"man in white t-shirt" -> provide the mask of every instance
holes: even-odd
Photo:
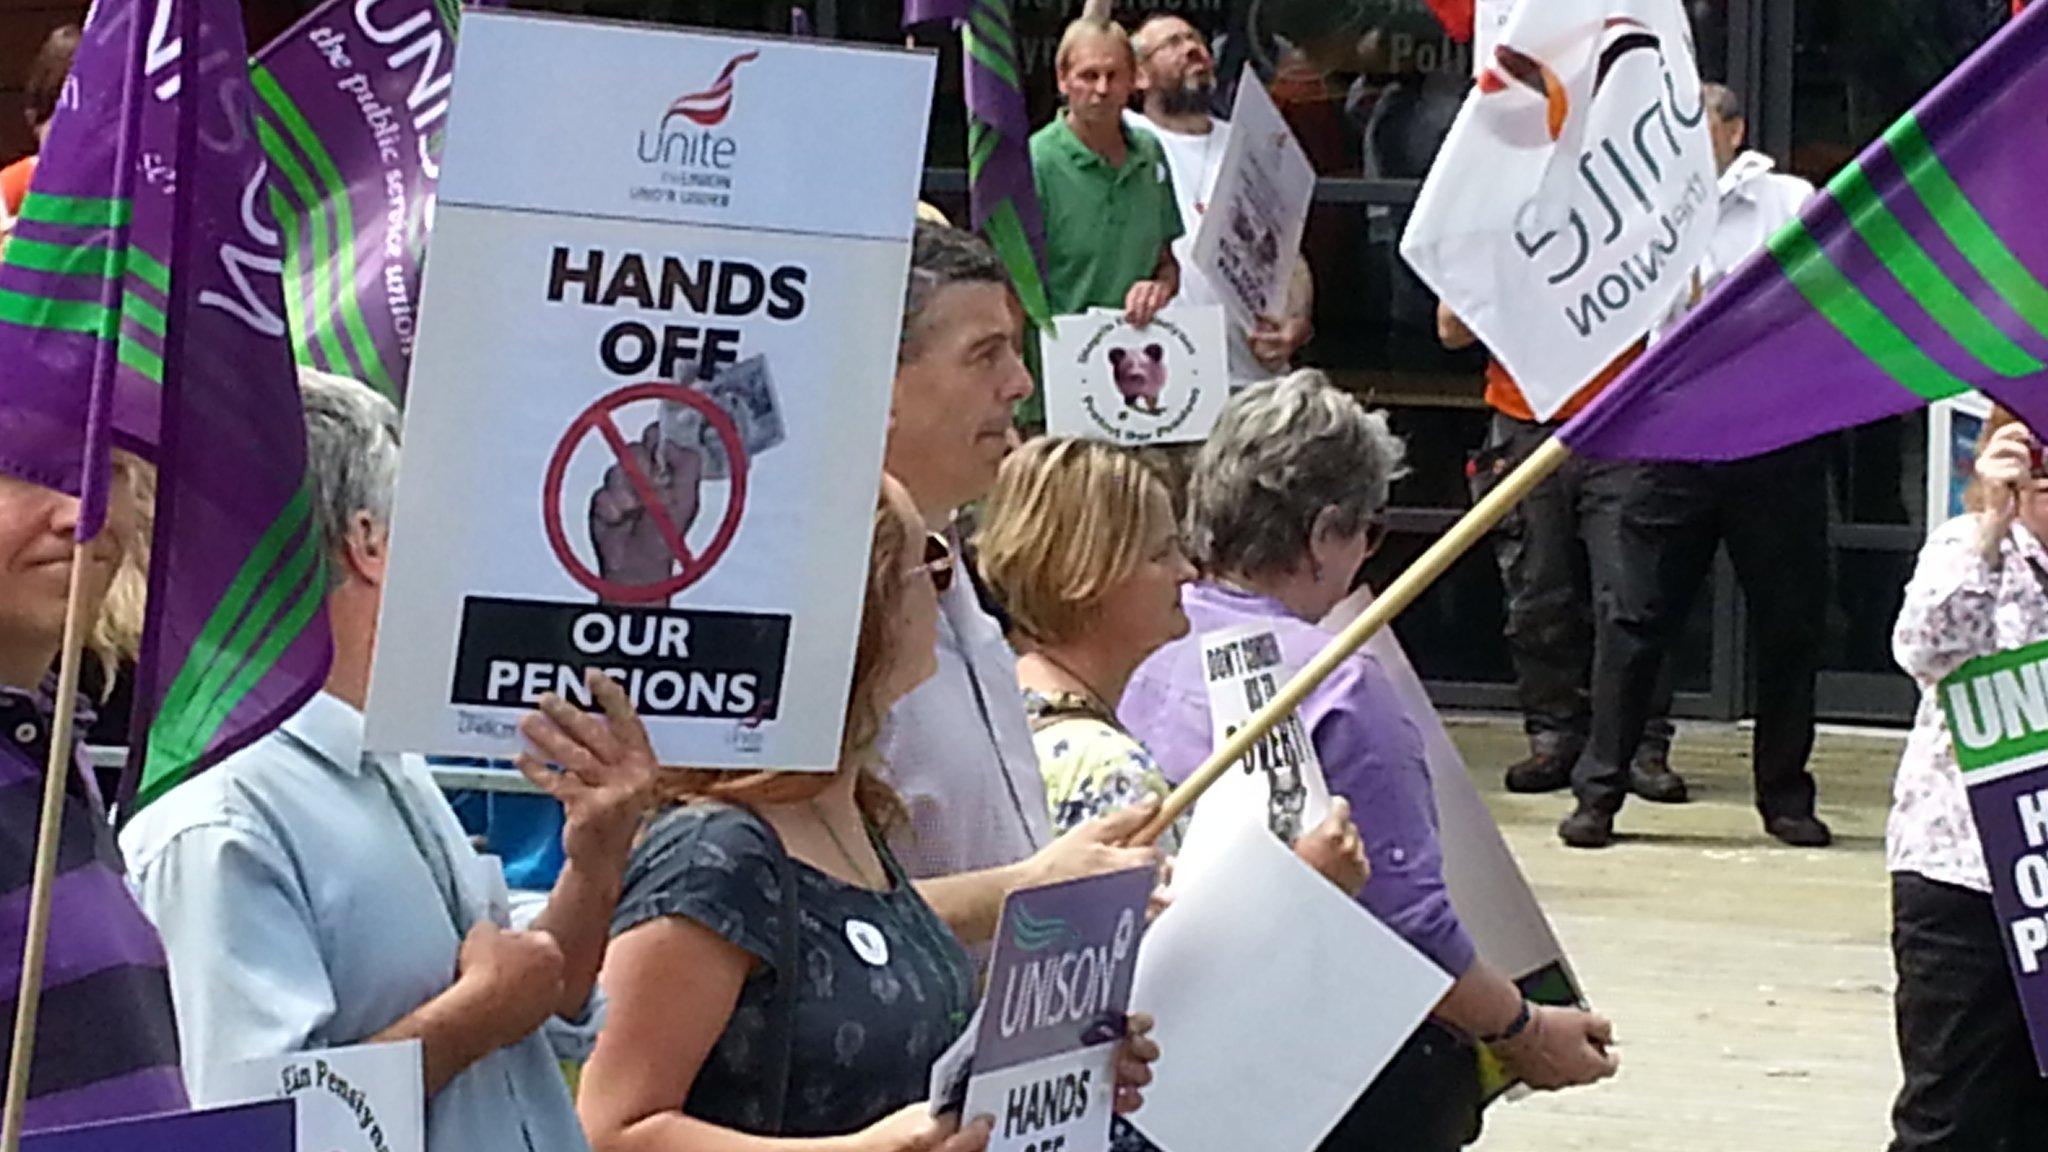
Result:
[[[1148,18],[1133,36],[1143,114],[1126,112],[1127,123],[1150,130],[1160,142],[1167,157],[1181,213],[1184,234],[1172,243],[1181,271],[1181,302],[1218,303],[1221,296],[1192,262],[1193,240],[1218,176],[1229,141],[1230,124],[1210,114],[1215,88],[1214,60],[1202,35],[1182,17],[1160,14]],[[1309,339],[1312,285],[1306,261],[1297,259],[1283,315],[1262,320],[1251,332],[1231,325],[1229,371],[1233,389],[1289,371],[1294,353]]]

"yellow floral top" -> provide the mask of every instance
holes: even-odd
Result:
[[[1093,817],[1135,805],[1151,795],[1164,799],[1172,788],[1148,750],[1094,703],[1075,693],[1024,690],[1024,696],[1055,827],[1063,832]],[[1177,851],[1185,826],[1185,816],[1160,837],[1159,847],[1169,855]]]

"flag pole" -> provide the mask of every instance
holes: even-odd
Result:
[[[1518,467],[1508,474],[1374,599],[1372,604],[1336,636],[1168,796],[1156,817],[1135,837],[1135,843],[1150,844],[1277,724],[1293,713],[1318,686],[1386,624],[1408,607],[1541,482],[1571,458],[1571,451],[1554,436],[1541,443]]]
[[[72,735],[85,629],[84,575],[87,567],[86,542],[74,540],[58,679],[37,835],[25,939],[13,1030],[4,1111],[0,1121],[0,1152],[18,1152],[32,1068],[35,1035],[51,911],[51,896],[60,839],[66,784],[74,768]]]

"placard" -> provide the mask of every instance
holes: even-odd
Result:
[[[1202,820],[1204,809],[1243,808],[1260,813],[1268,829],[1286,845],[1318,825],[1329,813],[1332,800],[1317,751],[1298,710],[1289,713],[1205,793],[1196,808],[1182,856],[1192,847],[1199,861],[1204,851],[1193,834],[1193,824]],[[1278,636],[1269,624],[1250,623],[1204,633],[1201,638],[1213,744],[1219,748],[1273,698],[1295,670],[1285,666]]]
[[[1209,203],[1194,237],[1193,262],[1207,276],[1234,320],[1246,330],[1253,330],[1259,317],[1281,318],[1316,184],[1316,170],[1262,84],[1254,82],[1238,84],[1231,119],[1231,135]]]
[[[1969,660],[1941,682],[1938,692],[1992,885],[1993,903],[2039,1070],[2048,1076],[2048,641]]]
[[[705,767],[828,770],[835,767],[862,596],[935,60],[928,54],[579,21],[476,9],[465,15],[408,406],[388,577],[365,725],[369,749],[501,758],[522,748],[514,725],[548,691],[585,704],[584,671],[597,668],[621,684],[647,724],[661,762]],[[858,132],[816,114],[832,105],[863,109]]]
[[[1229,397],[1225,313],[1218,305],[1172,304],[1141,329],[1128,324],[1122,312],[1104,309],[1054,318],[1052,332],[1041,339],[1047,430],[1051,435],[1085,437],[1128,446],[1205,440]]]
[[[1115,1063],[1145,927],[1145,908],[1157,877],[1142,868],[1013,892],[1006,898],[977,1027],[964,1115],[995,1117],[989,1152],[1107,1152],[1115,1092]]]
[[[223,1104],[275,1100],[291,1101],[296,1113],[297,1146],[305,1152],[423,1152],[425,1145],[425,1099],[421,1043],[415,1039],[396,1043],[360,1045],[247,1060],[210,1070],[203,1080],[209,1103]]]
[[[279,1100],[260,1103],[167,1114],[81,1126],[30,1131],[21,1136],[21,1152],[286,1152],[296,1152],[293,1118],[294,1104]]]

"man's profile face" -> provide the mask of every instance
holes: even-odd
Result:
[[[1006,284],[970,282],[940,288],[926,305],[895,375],[885,469],[903,482],[924,512],[949,510],[986,495],[1011,444],[1014,405],[1029,395],[1033,384],[1021,357],[1022,321]]]
[[[1058,72],[1059,88],[1073,116],[1086,125],[1105,126],[1117,121],[1130,99],[1135,82],[1134,61],[1128,44],[1116,37],[1100,34],[1085,36],[1073,43]]]

